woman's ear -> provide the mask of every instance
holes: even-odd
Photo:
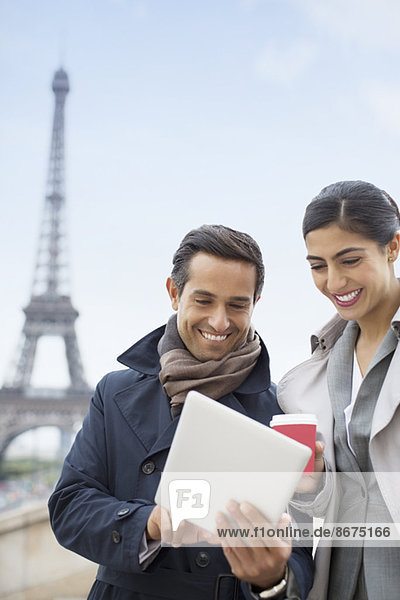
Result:
[[[400,232],[398,231],[397,231],[392,239],[387,246],[388,254],[388,258],[390,258],[393,263],[398,257],[400,249]]]

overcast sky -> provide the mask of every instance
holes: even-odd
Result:
[[[263,296],[254,313],[254,323],[270,349],[273,380],[278,380],[284,372],[308,356],[310,332],[318,329],[334,312],[332,305],[313,288],[301,233],[301,222],[305,206],[324,185],[343,179],[366,179],[385,189],[400,201],[399,160],[400,122],[400,2],[394,0],[39,0],[0,0],[0,109],[1,295],[0,376],[5,377],[24,323],[22,309],[29,301],[45,189],[54,103],[51,80],[61,64],[68,73],[71,89],[66,102],[66,188],[72,301],[80,313],[76,328],[87,377],[92,386],[105,372],[119,367],[114,358],[144,334],[166,321],[171,311],[164,283],[170,271],[172,254],[187,231],[204,223],[221,223],[250,233],[261,244],[268,274]],[[57,340],[42,343],[35,367],[35,383],[45,385],[64,383],[66,369]]]

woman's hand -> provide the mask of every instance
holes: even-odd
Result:
[[[311,494],[317,491],[321,484],[322,474],[325,470],[325,462],[323,456],[323,454],[325,447],[324,443],[320,441],[316,441],[315,446],[314,469],[314,473],[304,473],[301,478],[296,488],[296,493],[304,493]]]

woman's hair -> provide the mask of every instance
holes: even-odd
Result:
[[[396,232],[400,227],[400,215],[398,207],[392,198],[384,191],[369,183],[361,181],[342,181],[330,185],[322,189],[320,193],[315,197],[307,207],[303,221],[303,236],[314,230],[335,224],[343,230],[360,234],[367,238],[372,240],[382,247],[389,243],[393,238]]]

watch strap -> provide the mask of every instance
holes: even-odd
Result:
[[[264,600],[270,598],[274,598],[280,593],[284,591],[287,585],[288,575],[288,568],[286,565],[285,573],[283,579],[277,584],[265,590],[258,592],[259,598]]]

